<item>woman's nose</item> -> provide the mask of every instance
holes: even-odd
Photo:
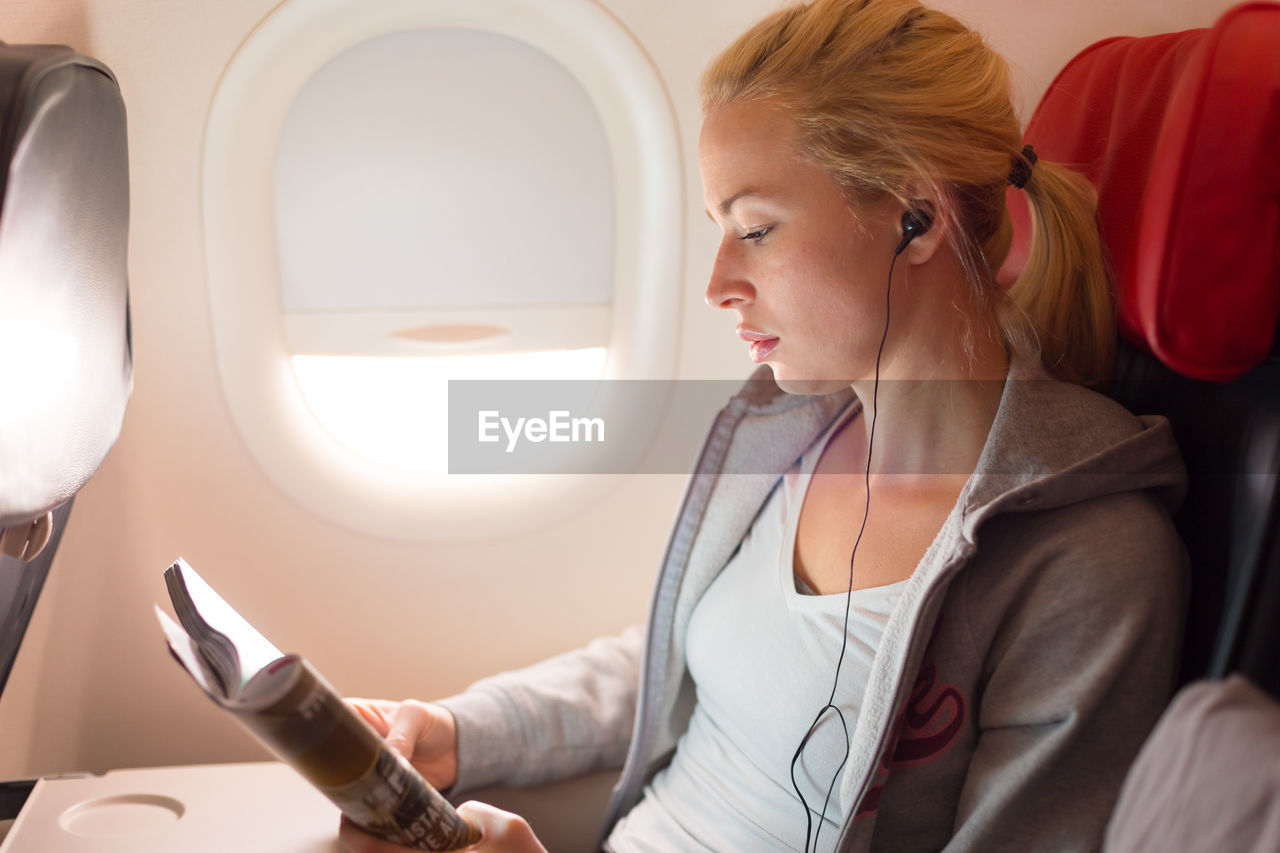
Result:
[[[735,263],[729,251],[722,247],[717,255],[704,296],[705,301],[710,307],[727,309],[749,304],[754,298],[754,289]]]

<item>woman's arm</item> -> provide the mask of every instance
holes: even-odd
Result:
[[[643,630],[637,626],[613,637],[597,639],[581,649],[560,655],[529,667],[483,679],[456,696],[440,701],[456,719],[458,774],[456,792],[494,784],[522,787],[622,765],[631,736],[644,640]]]
[[[1020,546],[1034,554],[1035,564],[999,616],[990,616],[981,576],[966,579],[965,600],[976,642],[986,644],[984,684],[978,711],[979,739],[962,789],[950,850],[1098,850],[1108,818],[1130,764],[1168,700],[1176,671],[1186,602],[1186,554],[1165,512],[1149,496],[1129,493],[1049,516],[1053,526],[1030,525]]]

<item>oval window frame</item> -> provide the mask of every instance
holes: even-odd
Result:
[[[276,144],[290,105],[308,79],[328,61],[355,44],[396,31],[437,28],[478,29],[521,40],[563,64],[587,92],[603,123],[614,163],[615,216],[614,299],[606,379],[670,379],[675,375],[683,262],[684,184],[676,119],[666,89],[646,53],[617,19],[591,0],[562,0],[537,6],[512,0],[474,0],[466,5],[438,0],[382,0],[375,4],[353,0],[289,0],[261,21],[230,59],[215,90],[205,129],[201,181],[206,276],[218,373],[232,419],[257,465],[293,500],[323,518],[361,532],[398,540],[471,540],[517,534],[553,523],[621,481],[616,475],[530,477],[434,476],[385,469],[364,461],[333,439],[311,412],[294,376],[280,312],[273,201]],[[610,394],[616,417],[656,417],[652,411],[626,411],[626,394]]]

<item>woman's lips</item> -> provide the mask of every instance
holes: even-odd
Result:
[[[778,337],[746,328],[739,327],[736,332],[740,338],[750,344],[749,349],[753,362],[760,363],[768,357],[780,342]]]

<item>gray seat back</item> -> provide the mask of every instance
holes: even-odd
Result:
[[[115,78],[105,66],[66,47],[52,45],[18,46],[0,44],[0,530],[0,693],[4,687],[57,546],[73,497],[100,465],[117,438],[133,382],[126,263],[129,198],[125,110]]]

